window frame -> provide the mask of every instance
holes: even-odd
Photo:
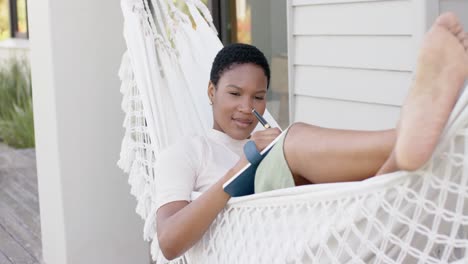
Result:
[[[225,45],[236,42],[236,38],[234,34],[236,32],[235,13],[235,9],[232,8],[232,6],[235,6],[235,0],[208,0],[209,6],[213,18],[213,22],[215,26],[218,31],[218,36],[221,41]]]

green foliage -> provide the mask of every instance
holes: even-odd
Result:
[[[10,25],[9,8],[8,1],[6,0],[0,0],[0,40],[3,40],[10,37]]]
[[[29,65],[24,61],[9,60],[3,63],[0,67],[0,137],[9,145],[18,148],[29,148],[34,147],[34,134],[33,115],[32,92]]]
[[[22,108],[21,108],[14,104],[14,108],[10,113],[9,117],[3,120],[0,120],[1,135],[3,139],[7,144],[16,148],[33,148],[35,143],[34,138],[34,132],[33,109],[32,100],[28,100],[30,101]]]

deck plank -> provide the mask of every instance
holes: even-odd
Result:
[[[9,195],[5,190],[0,193],[0,204],[4,205],[4,210],[12,215],[14,215],[18,222],[24,224],[31,233],[37,237],[40,237],[40,224],[38,215],[33,215],[33,212]]]
[[[13,264],[1,250],[0,248],[0,263],[3,264]]]
[[[23,181],[20,177],[21,176],[16,170],[12,170],[6,174],[9,182],[9,187],[4,190],[8,195],[18,202],[24,207],[25,207],[34,215],[39,215],[39,207],[37,193],[37,189],[33,191],[32,186],[27,188],[27,183]]]
[[[39,211],[39,206],[37,186],[37,179],[35,153],[34,149],[16,150],[0,143],[0,264],[37,264],[42,263],[42,254]]]
[[[3,205],[0,205],[0,210],[2,213],[0,216],[0,225],[3,225],[4,229],[20,244],[21,244],[24,249],[37,260],[42,260],[41,240],[36,236],[29,231],[25,225],[20,223],[16,218],[5,210],[3,210]]]
[[[26,168],[16,168],[12,169],[11,168],[18,177],[18,181],[22,183],[24,187],[31,191],[33,194],[37,195],[38,186],[37,182],[36,171],[36,167],[28,167]]]
[[[31,264],[38,262],[19,244],[17,242],[4,228],[4,227],[0,225],[0,247],[5,255],[10,259],[12,263],[18,263]]]

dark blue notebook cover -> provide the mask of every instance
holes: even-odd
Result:
[[[236,197],[254,194],[255,190],[255,175],[257,168],[259,164],[255,165],[249,163],[241,170],[228,181],[223,185],[223,189],[232,197]],[[261,160],[266,157],[271,149],[287,130],[287,128],[277,137],[263,150],[260,153],[262,157]]]
[[[255,175],[258,165],[253,165],[249,163],[240,173],[235,176],[229,181],[224,184],[223,187],[226,193],[228,193],[232,197],[236,197],[254,194]],[[261,154],[262,159],[268,154],[271,148],[269,148],[265,153]]]

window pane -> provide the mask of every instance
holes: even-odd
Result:
[[[26,0],[16,0],[17,2],[17,8],[18,26],[18,30],[17,28],[18,33],[27,33],[27,17],[26,4]]]
[[[252,43],[251,30],[251,8],[249,2],[248,4],[246,0],[238,0],[235,2],[236,18],[236,40],[237,42],[250,44]]]
[[[2,40],[10,37],[10,24],[9,11],[9,7],[8,0],[0,0],[0,40]]]

